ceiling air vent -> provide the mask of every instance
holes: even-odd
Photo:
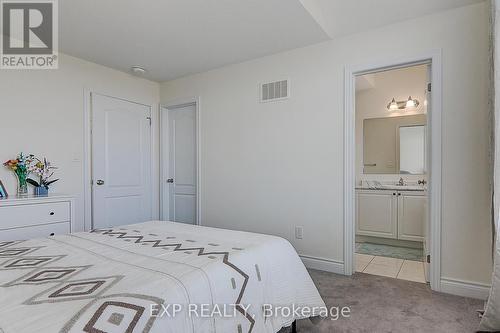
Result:
[[[289,97],[289,80],[283,80],[267,83],[261,84],[261,102],[267,102],[285,99]]]

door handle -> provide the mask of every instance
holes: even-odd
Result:
[[[168,178],[166,182],[169,183],[174,183],[174,179],[173,178],[169,178],[169,180]]]
[[[97,180],[96,183],[98,185],[104,185],[104,181],[102,180]]]

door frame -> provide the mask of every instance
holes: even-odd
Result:
[[[422,64],[431,64],[431,82],[432,86],[431,107],[427,122],[431,144],[429,155],[428,185],[428,201],[429,205],[428,216],[430,223],[430,253],[431,257],[430,270],[430,283],[432,290],[441,291],[441,243],[442,191],[442,64],[442,51],[438,49],[421,54],[404,58],[374,62],[356,65],[346,65],[344,71],[344,215],[344,275],[350,275],[354,273],[355,234],[355,111],[355,77],[360,75]]]
[[[123,97],[117,96],[117,94],[108,93],[88,88],[84,88],[83,93],[84,119],[84,140],[83,169],[84,174],[83,177],[84,181],[83,188],[83,204],[84,212],[83,231],[93,230],[92,182],[93,172],[92,162],[93,164],[92,137],[92,94],[96,94],[145,106],[150,108],[151,114],[151,132],[150,130],[151,164],[150,168],[151,176],[150,178],[151,200],[152,219],[158,219],[158,197],[154,188],[154,184],[157,178],[157,171],[156,166],[159,163],[157,153],[157,141],[154,139],[157,135],[158,119],[155,104],[151,104],[147,102],[142,102]]]
[[[168,128],[164,129],[163,123],[168,120],[168,110],[188,105],[195,105],[195,118],[196,122],[195,126],[196,142],[196,197],[196,225],[202,225],[201,216],[201,154],[200,139],[201,135],[200,116],[200,96],[195,96],[191,97],[175,99],[159,105],[160,149],[160,186],[159,190],[160,200],[160,220],[168,220],[164,211],[164,202],[169,199],[165,194],[164,188],[166,180],[169,175],[169,133]]]

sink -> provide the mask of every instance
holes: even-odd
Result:
[[[406,185],[399,185],[398,183],[388,184],[383,184],[377,181],[363,181],[363,184],[359,187],[356,188],[363,189],[379,190],[383,190],[416,191],[423,191],[427,190],[427,187],[423,185],[418,185],[414,183]]]

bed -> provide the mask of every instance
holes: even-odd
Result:
[[[282,238],[258,234],[159,221],[144,223],[34,240],[0,242],[0,332],[7,333],[36,332],[149,332],[173,333],[194,332],[242,333],[249,332],[277,332],[283,327],[289,326],[297,319],[319,316],[325,305],[304,266],[292,246]]]

